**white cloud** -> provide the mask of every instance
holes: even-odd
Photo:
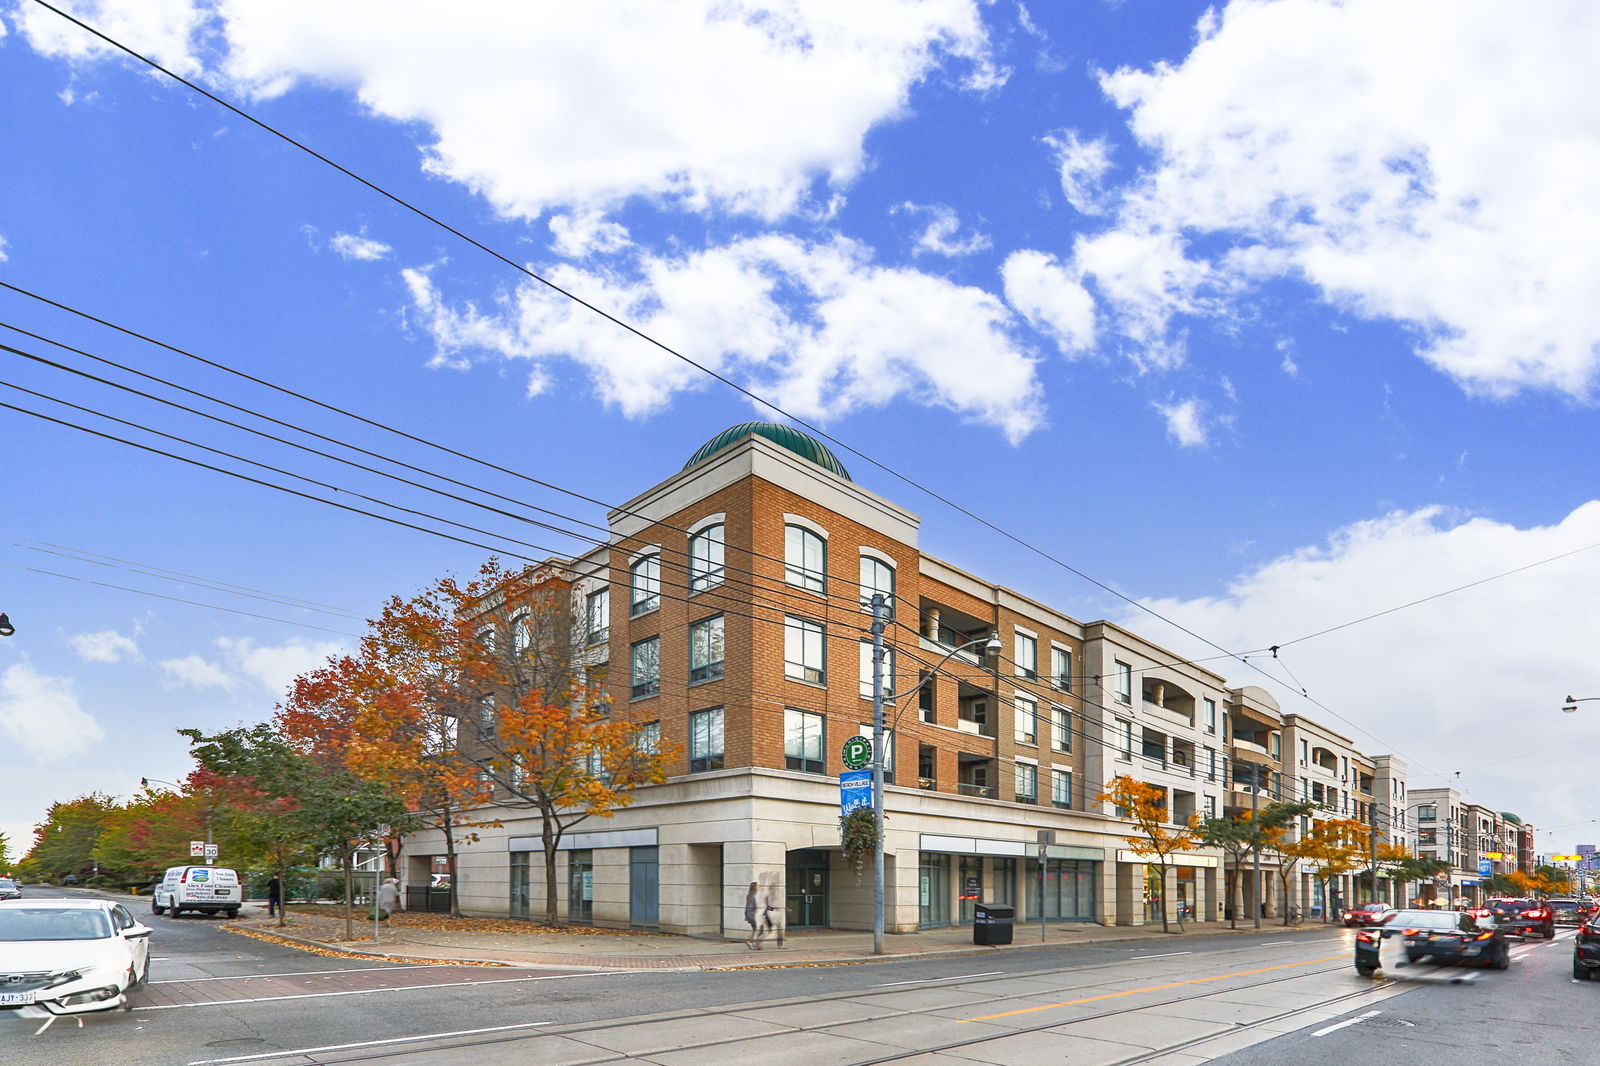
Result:
[[[1536,386],[1587,397],[1600,359],[1600,264],[1591,251],[1600,241],[1600,205],[1591,194],[1600,171],[1600,113],[1590,104],[1600,92],[1600,24],[1586,0],[1566,0],[1513,9],[1489,0],[1461,0],[1445,19],[1431,0],[1236,0],[1219,16],[1207,15],[1194,50],[1179,64],[1104,74],[1101,86],[1131,117],[1131,130],[1157,160],[1120,203],[1116,232],[1134,244],[1168,241],[1168,271],[1228,271],[1233,282],[1282,276],[1310,281],[1328,301],[1362,316],[1405,323],[1420,339],[1417,353],[1473,391],[1496,395]],[[1146,344],[1172,313],[1218,313],[1219,305],[1195,306],[1193,287],[1142,284],[1108,293],[1134,324],[1133,339]],[[1109,234],[1085,246],[1105,254]]]
[[[73,0],[56,5],[102,32],[185,77],[199,73],[202,65],[193,53],[193,36],[207,16],[190,0]],[[28,3],[15,5],[12,14],[30,45],[42,53],[80,61],[123,57],[123,53],[40,5]]]
[[[1008,72],[991,63],[978,0],[683,0],[589,4],[430,3],[425,0],[274,0],[221,0],[193,7],[187,0],[106,0],[74,4],[89,20],[186,74],[196,72],[199,54],[218,56],[219,75],[258,98],[284,93],[303,83],[348,89],[376,116],[431,129],[425,168],[474,189],[504,215],[531,218],[553,208],[603,209],[640,196],[695,210],[717,207],[774,219],[804,206],[818,180],[836,188],[848,184],[866,165],[862,141],[874,126],[903,115],[913,85],[941,74],[968,91],[987,92],[1003,84]],[[30,43],[49,54],[85,59],[108,55],[107,48],[53,14],[29,5],[21,16]]]
[[[1169,369],[1182,364],[1186,355],[1181,336],[1175,336],[1170,325],[1175,315],[1218,311],[1214,295],[1218,280],[1209,264],[1187,257],[1185,242],[1176,233],[1129,228],[1113,230],[1077,241],[1072,265],[1080,277],[1091,278],[1118,333],[1134,343],[1125,353],[1142,371]]]
[[[1084,142],[1075,130],[1063,130],[1045,137],[1043,141],[1055,151],[1063,193],[1071,206],[1081,213],[1088,215],[1099,215],[1105,210],[1105,190],[1102,183],[1110,169],[1110,146],[1103,138]]]
[[[86,661],[111,664],[124,660],[138,660],[140,656],[139,648],[133,639],[114,630],[103,630],[98,632],[78,634],[69,638],[71,645],[79,656]]]
[[[1070,356],[1090,350],[1095,342],[1095,307],[1093,298],[1076,276],[1053,257],[1037,251],[1023,250],[1011,254],[1001,268],[1006,300],[1035,327],[1053,338],[1062,352]]]
[[[237,686],[237,678],[221,665],[205,659],[198,655],[191,654],[180,658],[173,658],[160,661],[158,665],[166,677],[166,683],[175,687],[232,689]]]
[[[626,247],[630,241],[627,228],[606,219],[601,211],[590,210],[571,213],[559,213],[552,215],[548,223],[553,239],[553,247],[559,254],[574,258],[582,258],[593,254],[613,252]]]
[[[1279,661],[1260,651],[1249,660],[1289,685],[1288,692],[1239,663],[1211,663],[1234,683],[1266,686],[1285,710],[1304,714],[1348,736],[1366,754],[1397,753],[1411,761],[1411,788],[1434,786],[1459,769],[1474,801],[1513,811],[1527,802],[1568,822],[1591,816],[1589,753],[1600,734],[1600,715],[1564,716],[1557,707],[1567,693],[1600,695],[1600,660],[1593,655],[1600,630],[1592,605],[1600,596],[1600,547],[1299,643],[1297,638],[1600,542],[1600,502],[1589,502],[1552,525],[1524,529],[1486,518],[1454,519],[1439,507],[1392,513],[1336,531],[1324,545],[1296,550],[1241,576],[1216,597],[1144,601],[1158,612],[1230,649],[1243,651],[1281,645]],[[1122,619],[1180,654],[1216,655],[1140,612]],[[1302,686],[1334,714],[1287,694]],[[1566,741],[1573,746],[1526,758],[1512,758]]]
[[[1169,436],[1182,447],[1203,447],[1209,443],[1209,435],[1205,425],[1203,408],[1198,400],[1190,399],[1169,403],[1156,402],[1153,406],[1165,419]]]
[[[947,409],[998,428],[1017,441],[1043,424],[1042,401],[1031,355],[1011,337],[1016,321],[999,299],[986,292],[909,269],[875,266],[863,246],[844,239],[813,245],[788,236],[766,235],[672,258],[641,254],[633,273],[559,266],[544,272],[553,282],[586,298],[800,416],[821,419],[882,406],[900,397]],[[705,387],[705,375],[539,286],[525,286],[488,313],[471,304],[452,308],[423,271],[407,271],[417,315],[434,336],[442,358],[458,362],[473,348],[533,362],[536,381],[555,360],[573,359],[587,371],[602,399],[635,418],[659,410],[678,392]]]
[[[893,209],[897,212],[928,219],[926,225],[915,241],[913,255],[930,253],[953,257],[969,255],[990,248],[992,242],[987,235],[975,231],[965,238],[959,237],[960,221],[955,210],[944,204],[921,205],[905,202]]]
[[[8,261],[8,256],[7,252],[8,242],[4,236],[0,234],[0,262],[4,262]]]
[[[26,663],[16,663],[0,674],[0,731],[27,754],[42,762],[56,762],[86,750],[104,738],[104,731],[94,717],[81,707],[70,679],[39,673]]]
[[[223,651],[234,670],[257,683],[269,692],[282,696],[295,677],[324,665],[329,658],[343,651],[345,647],[337,642],[324,642],[294,639],[278,645],[259,645],[249,638],[219,638],[216,643]]]
[[[346,259],[361,261],[373,261],[387,258],[393,249],[388,245],[361,235],[337,233],[329,241],[329,248]]]

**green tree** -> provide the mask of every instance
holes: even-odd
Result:
[[[1310,814],[1316,805],[1309,802],[1271,801],[1254,813],[1246,811],[1235,817],[1205,818],[1198,824],[1203,845],[1222,849],[1225,860],[1224,876],[1228,903],[1230,928],[1234,927],[1242,908],[1238,895],[1241,873],[1261,851],[1273,851],[1278,857],[1278,876],[1286,899],[1293,860],[1282,851],[1280,846],[1294,820]],[[1287,924],[1287,907],[1282,919]]]
[[[96,792],[69,801],[53,803],[47,810],[45,821],[36,827],[35,843],[25,858],[30,876],[58,881],[69,875],[83,877],[94,869],[93,853],[106,820],[118,806],[112,797]]]

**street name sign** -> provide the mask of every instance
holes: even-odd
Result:
[[[846,815],[858,808],[872,806],[872,772],[867,770],[847,770],[839,774],[841,815]]]

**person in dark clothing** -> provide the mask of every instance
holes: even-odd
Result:
[[[760,925],[766,917],[762,912],[759,896],[759,882],[750,882],[744,911],[745,919],[751,930],[751,935],[747,945],[751,948],[757,950],[761,949],[760,941],[764,931]]]
[[[281,883],[279,878],[275,875],[268,880],[266,889],[269,916],[276,915],[281,905]]]

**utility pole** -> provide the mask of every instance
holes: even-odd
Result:
[[[1374,900],[1378,899],[1377,872],[1377,805],[1373,803],[1368,803],[1370,869],[1372,896]]]
[[[883,680],[885,612],[885,596],[881,592],[872,594],[871,605],[873,734],[871,763],[874,824],[876,840],[873,851],[873,954],[884,954],[885,900],[884,853],[885,804],[884,793],[884,726],[885,722]]]
[[[1260,864],[1261,836],[1258,817],[1259,805],[1259,793],[1266,775],[1266,768],[1255,764],[1254,769],[1255,786],[1252,790],[1252,832],[1254,836],[1254,846],[1252,850],[1254,891],[1253,910],[1253,924],[1255,929],[1261,929],[1263,904],[1262,896],[1263,884]]]

